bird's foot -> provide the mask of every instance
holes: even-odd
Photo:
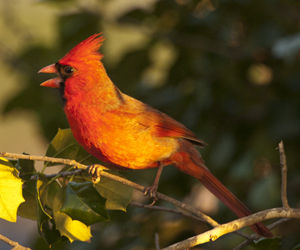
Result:
[[[146,187],[144,191],[144,195],[146,196],[150,196],[152,200],[151,204],[149,205],[152,206],[158,201],[157,193],[158,185],[151,185],[153,186]]]
[[[90,165],[87,170],[90,175],[92,176],[92,180],[95,184],[99,182],[100,182],[101,174],[102,171],[107,170],[107,168],[101,165],[95,164],[91,165]]]

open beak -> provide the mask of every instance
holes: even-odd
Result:
[[[60,82],[63,80],[59,77],[56,77],[43,82],[43,83],[40,84],[40,86],[54,88],[59,88],[60,84]],[[38,73],[58,73],[54,63],[45,67],[38,71]]]

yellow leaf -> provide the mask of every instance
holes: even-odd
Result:
[[[85,224],[77,220],[74,220],[66,214],[58,211],[54,211],[54,218],[56,225],[56,227],[59,231],[62,236],[66,236],[72,243],[75,240],[85,241],[89,241],[92,236],[91,234],[90,227],[85,225]]]
[[[0,157],[0,217],[11,222],[16,222],[17,214],[17,210],[20,204],[25,201],[22,195],[22,179],[18,177],[18,172],[11,164],[7,159]]]

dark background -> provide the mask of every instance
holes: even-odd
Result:
[[[48,78],[35,73],[42,67],[55,62],[77,43],[94,33],[102,32],[106,38],[101,51],[104,55],[103,62],[112,80],[122,91],[167,113],[183,123],[209,144],[202,152],[207,165],[215,175],[254,211],[281,206],[280,195],[280,170],[277,146],[280,139],[285,142],[288,165],[288,196],[291,207],[299,207],[300,181],[299,167],[300,159],[300,65],[299,61],[300,37],[300,2],[281,0],[244,0],[194,1],[190,0],[134,1],[110,1],[106,0],[80,1],[38,1],[25,3],[21,1],[23,8],[17,6],[19,1],[2,1],[1,6],[4,43],[0,50],[0,62],[18,87],[6,93],[2,101],[1,118],[3,122],[12,115],[27,114],[35,123],[35,132],[42,135],[41,141],[50,141],[59,129],[68,127],[57,91],[39,87],[39,83]],[[92,243],[74,243],[61,249],[154,249],[154,232],[159,234],[162,247],[202,232],[207,226],[193,220],[170,214],[129,207],[127,213],[112,213],[112,221],[94,227]],[[168,195],[197,206],[197,200],[200,199],[200,205],[207,205],[206,211],[220,223],[235,218],[227,208],[219,204],[198,185],[197,181],[169,166],[163,174],[159,190]],[[283,236],[279,249],[291,249],[299,243],[299,223],[291,220],[274,231]],[[243,240],[239,236],[229,235],[213,243],[206,244],[197,249],[231,249]],[[149,186],[153,179],[154,171],[126,172],[126,177]],[[18,144],[18,149],[32,153],[25,142],[20,139],[11,141],[1,140],[1,151],[7,151],[6,143]],[[35,249],[46,249],[41,239],[33,237],[28,244]],[[24,17],[28,10],[38,12],[40,8],[44,11],[29,17],[30,22]],[[3,85],[7,80],[1,74]],[[28,133],[24,127],[23,134]]]

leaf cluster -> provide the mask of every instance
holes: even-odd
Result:
[[[19,216],[37,221],[38,229],[41,236],[45,239],[49,246],[63,242],[67,240],[71,242],[75,240],[84,241],[90,241],[92,236],[91,231],[91,225],[101,222],[106,222],[110,220],[109,210],[117,210],[126,212],[126,208],[131,199],[132,189],[118,182],[103,177],[98,184],[91,182],[91,178],[85,175],[78,176],[76,175],[60,178],[60,173],[73,170],[75,166],[60,166],[61,170],[57,172],[54,176],[48,177],[45,171],[55,166],[45,163],[44,167],[41,171],[37,171],[34,166],[34,161],[24,160],[11,161],[1,158],[0,167],[0,182],[1,194],[0,217],[9,221],[16,222],[17,215]],[[97,162],[92,157],[85,152],[72,136],[70,129],[60,129],[49,145],[46,156],[65,158],[71,158],[81,163]]]

